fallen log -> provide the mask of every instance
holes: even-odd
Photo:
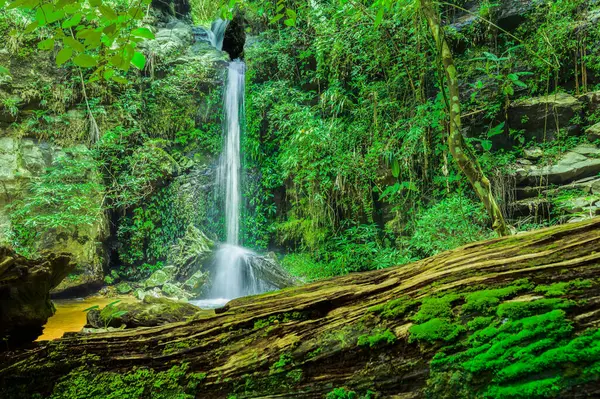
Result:
[[[469,245],[408,265],[341,277],[230,302],[223,310],[200,312],[189,321],[163,326],[97,334],[68,333],[60,340],[39,343],[28,349],[0,355],[0,398],[50,397],[55,398],[302,398],[390,397],[397,398],[472,398],[600,397],[600,278],[600,218],[589,221]]]

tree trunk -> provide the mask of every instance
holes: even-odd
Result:
[[[490,182],[482,170],[477,160],[471,153],[467,147],[461,132],[461,111],[459,87],[457,73],[450,48],[445,38],[439,15],[432,0],[421,0],[421,9],[427,21],[439,55],[443,64],[449,96],[448,102],[450,119],[448,142],[449,148],[459,167],[467,177],[477,195],[483,203],[492,221],[494,230],[501,236],[509,235],[510,233],[501,211],[492,193]]]
[[[426,389],[447,386],[432,383],[429,360],[446,345],[461,345],[472,334],[465,329],[450,342],[419,340],[413,327],[418,324],[427,298],[453,294],[452,313],[457,323],[466,326],[478,314],[465,311],[465,298],[476,290],[484,290],[518,284],[523,289],[501,299],[513,303],[533,303],[540,300],[543,284],[572,283],[582,287],[560,295],[577,304],[568,309],[568,322],[573,325],[571,335],[600,324],[600,285],[597,278],[600,267],[600,223],[598,219],[474,244],[405,266],[349,275],[300,287],[235,300],[219,311],[202,311],[190,321],[155,327],[96,334],[71,333],[56,341],[37,343],[30,349],[0,355],[0,398],[31,398],[35,392],[45,397],[54,391],[54,398],[239,398],[320,398],[337,387],[347,387],[362,394],[371,389],[383,397],[408,398],[424,397]],[[598,386],[578,379],[580,385],[575,391],[564,390],[559,397],[575,397],[583,392],[589,395],[600,394]],[[469,380],[472,393],[480,392],[493,382],[490,375],[482,374]],[[118,390],[123,381],[139,385],[143,391],[129,397]],[[588,359],[565,367],[571,377],[595,359]],[[499,316],[494,323],[498,326],[507,325],[510,316]],[[529,381],[551,372],[543,370],[523,378]],[[447,398],[467,397],[452,393],[450,381]],[[173,367],[182,363],[184,372],[179,375]],[[143,376],[142,369],[150,373],[152,378]]]

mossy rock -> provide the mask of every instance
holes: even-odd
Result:
[[[115,306],[115,311],[126,313],[111,320],[108,324],[109,327],[120,327],[124,325],[126,328],[149,327],[161,325],[175,322],[184,321],[198,312],[201,309],[188,303],[167,298],[157,298],[147,294],[142,301],[131,303],[120,303]],[[85,328],[105,328],[104,324],[96,314],[101,310],[93,310],[88,313],[88,323]]]

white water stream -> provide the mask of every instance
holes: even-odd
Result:
[[[222,306],[229,300],[239,297],[261,293],[270,288],[254,275],[254,271],[248,261],[249,257],[257,255],[253,252],[240,246],[239,232],[240,228],[241,206],[241,165],[240,138],[244,121],[245,71],[245,64],[238,59],[229,63],[224,103],[224,115],[225,119],[224,128],[225,140],[217,175],[217,187],[224,201],[226,233],[226,242],[216,251],[212,286],[207,298],[191,302],[203,308],[214,308]]]

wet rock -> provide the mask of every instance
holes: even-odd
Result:
[[[64,254],[49,254],[39,259],[29,260],[18,255],[12,250],[2,247],[0,251],[0,343],[0,351],[10,348],[33,341],[42,334],[43,326],[49,317],[54,314],[54,308],[50,300],[49,292],[53,288],[73,270],[75,266],[70,257]]]
[[[578,133],[580,129],[578,125],[574,125],[570,122],[574,117],[582,114],[583,106],[581,102],[573,96],[565,93],[558,93],[556,94],[533,98],[529,98],[515,102],[510,105],[508,113],[509,119],[509,128],[517,130],[524,130],[525,140],[535,140],[539,142],[552,140],[556,137],[561,129],[565,129],[568,133],[573,135]]]
[[[286,288],[291,286],[298,285],[298,281],[283,269],[277,260],[276,255],[271,252],[264,256],[256,254],[248,256],[247,262],[252,269],[256,278],[278,289]]]
[[[183,287],[185,290],[191,293],[196,294],[196,296],[200,296],[204,291],[205,287],[209,280],[209,274],[202,271],[198,271],[192,275],[189,279],[184,282]]]
[[[191,299],[194,295],[182,289],[180,285],[173,283],[168,282],[163,285],[162,290],[162,294],[168,298],[179,299]]]
[[[115,305],[113,309],[91,310],[88,314],[86,328],[104,328],[106,323],[110,327],[118,328],[124,325],[126,328],[149,327],[182,321],[193,315],[201,309],[188,303],[165,298],[156,298],[147,294],[142,301],[133,303],[119,303]],[[117,317],[111,318],[111,314],[115,312],[127,312]]]
[[[171,279],[171,276],[163,270],[159,270],[155,272],[154,272],[143,284],[145,288],[161,287]]]
[[[120,282],[116,287],[116,289],[117,293],[122,295],[127,294],[133,291],[133,289],[129,283],[125,282]]]

